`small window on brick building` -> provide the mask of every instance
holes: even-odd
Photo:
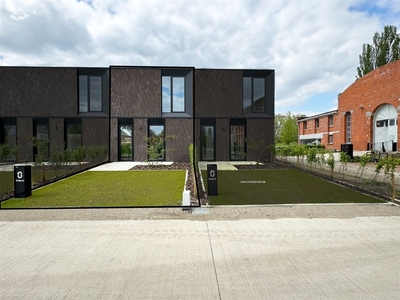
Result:
[[[304,123],[304,129],[307,129],[307,121],[302,122]]]
[[[333,115],[330,115],[329,118],[329,125],[330,127],[333,126],[334,121],[333,120]]]
[[[329,135],[329,139],[328,142],[329,144],[333,144],[333,135]]]
[[[319,118],[316,118],[315,121],[315,127],[318,128],[319,128]]]

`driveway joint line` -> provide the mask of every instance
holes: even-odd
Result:
[[[222,299],[221,294],[220,287],[219,283],[218,276],[216,268],[215,259],[214,257],[212,243],[210,235],[209,227],[208,225],[208,221],[206,221],[208,237],[209,239],[210,248],[213,264],[215,276],[218,290],[219,298],[220,300]]]

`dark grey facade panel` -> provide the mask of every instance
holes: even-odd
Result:
[[[108,146],[109,140],[109,118],[82,118],[82,146],[88,147],[93,146]]]
[[[49,68],[27,67],[0,67],[0,116],[36,117],[59,116],[72,117],[77,115],[78,108],[77,97],[77,70],[73,68]]]
[[[33,132],[33,118],[17,118],[17,124],[16,122],[17,129],[17,133],[18,159],[20,161],[33,161],[33,146],[32,142]]]
[[[270,151],[264,148],[274,144],[274,119],[256,119],[252,118],[246,120],[246,130],[247,138],[246,136],[247,144],[247,160],[259,160],[263,161],[269,159],[270,159]],[[251,145],[253,142],[261,144],[258,148],[259,149],[251,147]]]
[[[229,142],[230,128],[229,119],[216,119],[216,152],[216,160],[219,161],[229,161]]]
[[[148,69],[111,67],[111,117],[161,117],[161,69]]]
[[[134,160],[137,161],[147,161],[148,157],[147,156],[147,143],[146,139],[148,135],[148,120],[146,119],[135,119],[134,122],[134,131],[133,129],[134,135],[133,133],[134,139],[133,141],[134,145]]]
[[[172,119],[168,118],[165,123],[166,136],[173,136],[173,138],[166,140],[166,161],[189,161],[189,146],[193,141],[193,119],[189,118],[184,119],[180,118],[176,118]]]
[[[243,71],[239,70],[195,70],[195,114],[196,118],[228,117],[237,118],[242,117],[242,91]]]

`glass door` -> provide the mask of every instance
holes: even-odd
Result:
[[[201,160],[215,161],[215,125],[202,125],[201,128]]]
[[[126,123],[120,123],[119,126],[119,160],[122,161],[132,161],[133,159],[133,126],[132,121],[130,124]]]

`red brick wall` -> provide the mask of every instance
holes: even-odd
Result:
[[[354,150],[367,150],[368,143],[371,146],[373,142],[373,115],[382,104],[390,104],[399,111],[400,109],[400,60],[379,68],[369,73],[349,86],[338,98],[338,113],[334,115],[334,126],[328,127],[328,116],[319,117],[320,127],[315,129],[315,120],[314,118],[307,121],[307,129],[304,129],[304,121],[299,121],[299,135],[320,133],[324,133],[322,143],[328,149],[335,149],[340,150],[340,145],[346,143],[346,125],[345,114],[350,111],[351,117],[351,141]],[[332,145],[328,144],[328,138],[329,132],[333,132],[334,140]],[[398,149],[400,146],[400,138],[398,129]]]
[[[345,113],[349,111],[351,114],[352,127],[351,140],[354,150],[367,150],[367,143],[373,143],[373,115],[382,104],[391,104],[397,109],[400,105],[400,61],[396,61],[374,70],[355,82],[344,91],[339,97],[338,103],[339,117],[339,125],[341,133],[342,143],[345,143]],[[398,135],[398,141],[400,140]]]

